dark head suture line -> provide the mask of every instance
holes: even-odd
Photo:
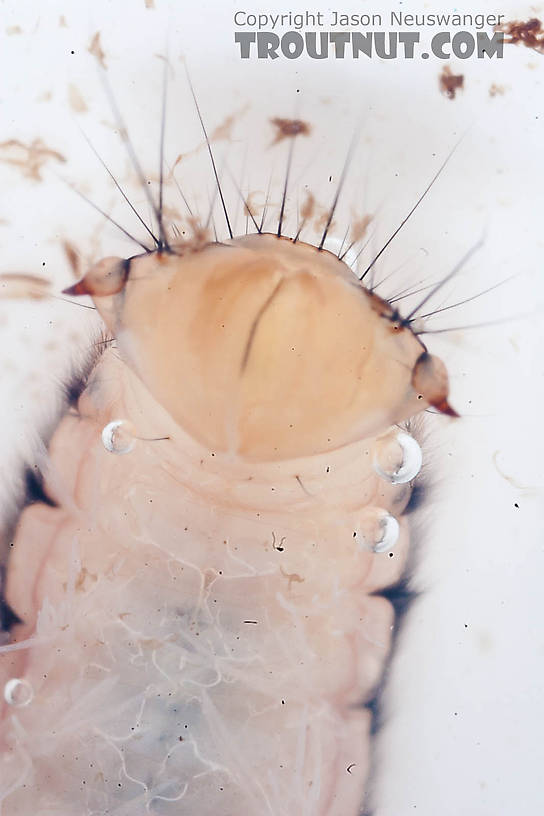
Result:
[[[155,244],[158,245],[158,240],[148,225],[134,206],[113,174],[84,131],[80,127],[80,131],[88,145],[105,170],[124,199],[145,229],[148,233]],[[142,243],[133,238],[133,240],[149,252],[150,250]]]
[[[320,252],[322,250],[335,213],[336,208],[342,191],[347,173],[352,160],[354,151],[359,135],[359,130],[358,127],[351,140],[336,191],[329,213],[325,227],[319,244],[317,248]]]
[[[276,296],[280,289],[284,285],[284,280],[281,278],[258,311],[251,325],[240,367],[240,373],[244,372],[250,355],[258,326],[263,316]]]
[[[234,237],[224,197],[219,178],[213,153],[209,139],[201,113],[193,86],[188,71],[186,63],[185,65],[185,70],[189,87],[192,95],[196,110],[207,146],[208,153],[210,158],[217,187],[218,192],[220,197],[229,235],[231,239]]]
[[[461,138],[453,147],[440,167],[414,205],[385,243],[379,251],[370,262],[361,276],[359,280],[363,280],[368,273],[374,266],[377,261],[385,251],[413,214],[425,198],[428,193],[435,183],[450,160],[460,143]]]

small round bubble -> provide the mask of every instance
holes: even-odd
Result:
[[[16,707],[23,707],[28,705],[32,701],[34,694],[31,684],[27,680],[18,678],[12,678],[7,681],[4,687],[4,698],[6,702],[9,705]]]
[[[396,428],[375,440],[373,447],[373,466],[376,473],[383,479],[393,484],[401,484],[406,483],[414,479],[420,471],[422,463],[422,453],[419,445],[412,435]]]
[[[125,420],[116,420],[109,423],[103,428],[101,436],[104,448],[109,452],[121,455],[129,453],[133,449],[135,440],[130,423]]]
[[[361,547],[376,553],[381,553],[389,551],[394,548],[398,540],[400,532],[400,526],[398,520],[383,508],[376,507],[365,510],[361,517],[357,532],[357,538]]]

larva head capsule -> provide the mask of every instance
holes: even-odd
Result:
[[[338,257],[307,244],[263,234],[246,236],[193,251],[153,253],[132,258],[129,264],[113,258],[99,263],[78,286],[77,292],[89,292],[128,363],[181,427],[211,450],[229,452],[251,461],[286,459],[323,452],[369,436],[432,405],[449,414],[447,373],[442,363],[429,355],[423,345],[386,302],[369,292]]]

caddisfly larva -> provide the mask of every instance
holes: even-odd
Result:
[[[61,422],[50,441],[43,500],[26,509],[18,523],[6,571],[3,603],[11,616],[10,641],[3,649],[5,757],[25,757],[32,767],[33,787],[7,762],[3,812],[20,813],[39,797],[63,814],[77,806],[91,813],[129,808],[131,813],[355,814],[365,799],[374,698],[388,654],[395,610],[386,592],[400,577],[408,550],[408,529],[403,513],[422,462],[418,442],[398,425],[430,406],[450,415],[447,372],[396,309],[363,284],[326,242],[343,184],[342,174],[317,246],[303,241],[304,221],[288,236],[286,207],[294,142],[290,143],[278,219],[271,233],[264,208],[260,224],[245,203],[255,231],[235,235],[219,178],[216,182],[228,235],[212,238],[199,218],[196,240],[168,229],[163,200],[163,150],[161,142],[158,204],[143,187],[157,218],[147,230],[155,243],[134,257],[100,259],[65,295],[91,295],[115,348],[104,347],[72,409]],[[18,703],[28,686],[38,703]],[[284,544],[281,552],[271,544],[278,535]],[[293,127],[292,140],[305,132]]]
[[[419,435],[406,421],[428,406],[451,415],[445,367],[423,344],[409,322],[432,290],[430,280],[398,281],[390,303],[364,284],[340,258],[350,246],[349,219],[366,222],[352,236],[364,240],[376,202],[352,214],[337,195],[349,135],[326,174],[325,194],[317,177],[307,187],[317,200],[314,208],[304,187],[307,136],[299,126],[262,159],[277,170],[267,193],[268,174],[234,170],[244,201],[236,200],[236,188],[222,208],[223,190],[207,189],[212,172],[198,176],[197,207],[188,193],[183,156],[208,147],[194,130],[187,144],[165,151],[165,165],[144,165],[152,201],[129,182],[141,218],[155,237],[154,245],[140,221],[134,234],[148,249],[109,248],[91,263],[81,262],[83,276],[67,293],[91,296],[104,322],[103,335],[88,337],[94,349],[89,370],[71,394],[71,407],[58,423],[27,484],[33,502],[19,518],[5,563],[2,610],[7,636],[0,650],[3,706],[0,798],[3,816],[28,813],[147,814],[349,815],[358,813],[366,798],[377,697],[405,588],[402,580],[410,546],[406,509],[422,463]],[[262,117],[265,145],[276,140],[269,118],[289,122],[285,106]],[[162,204],[155,188],[164,173],[171,183]],[[381,248],[368,245],[361,274]],[[221,183],[228,176],[211,141]],[[169,169],[179,164],[180,198]],[[402,308],[405,290],[422,289]],[[177,217],[185,196],[191,211]],[[21,276],[8,281],[17,287],[26,284]],[[349,175],[364,175],[353,162]],[[391,270],[373,278],[376,286]]]

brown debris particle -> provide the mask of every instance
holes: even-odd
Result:
[[[196,217],[192,216],[187,219],[192,233],[192,240],[191,242],[193,249],[198,250],[204,247],[210,240],[210,234],[208,228],[200,223],[200,222]]]
[[[246,105],[234,113],[226,117],[226,119],[214,129],[208,137],[208,141],[212,142],[231,139],[231,132],[235,123],[248,109],[249,105]],[[207,142],[204,138],[196,147],[183,154],[178,155],[172,167],[171,175],[177,165],[183,160],[192,155],[196,154],[201,150],[206,147]]]
[[[182,217],[180,211],[176,207],[163,204],[162,210],[163,220],[165,223],[170,222],[173,224],[182,222]]]
[[[489,89],[489,95],[490,97],[494,97],[500,95],[504,95],[505,91],[505,90],[504,86],[497,85],[496,83],[492,83],[492,84]]]
[[[83,113],[87,111],[88,107],[84,99],[79,91],[75,85],[70,84],[68,88],[68,98],[69,104],[73,111],[77,113]]]
[[[79,572],[76,578],[75,585],[75,590],[80,591],[84,590],[87,577],[91,582],[95,583],[98,579],[97,575],[90,573],[84,565]]]
[[[102,48],[100,37],[101,36],[100,32],[96,32],[91,40],[91,42],[88,48],[88,52],[96,58],[101,66],[105,69],[107,68],[105,57],[105,53]]]
[[[0,298],[15,299],[32,299],[36,300],[45,298],[49,295],[50,281],[42,277],[24,273],[5,273],[0,275]]]
[[[518,481],[513,477],[504,472],[499,465],[498,458],[500,451],[496,450],[493,454],[492,459],[495,467],[499,475],[515,488],[519,490],[524,490],[539,489],[535,486],[531,487],[530,485],[523,484]]]
[[[209,142],[231,139],[231,130],[237,119],[241,117],[250,105],[245,105],[244,107],[229,116],[219,125],[212,131],[208,138]],[[173,176],[173,173],[178,164],[189,157],[198,153],[207,145],[206,139],[204,139],[192,149],[177,156],[171,168],[169,175],[170,180]]]
[[[255,195],[255,192],[250,192],[247,197],[244,201],[244,215],[255,218],[257,214],[258,206],[254,203],[253,199]]]
[[[329,209],[325,209],[319,217],[315,220],[313,225],[315,230],[319,232],[323,231],[327,225],[330,213]],[[336,225],[335,219],[334,221],[333,219],[329,225],[329,232],[332,233]]]
[[[454,99],[456,95],[456,91],[459,89],[463,89],[464,83],[464,75],[453,75],[449,66],[444,66],[443,70],[439,77],[439,86],[442,93],[450,99]]]
[[[299,575],[300,574],[294,573],[286,573],[280,565],[280,571],[284,577],[288,579],[288,591],[292,590],[291,589],[291,585],[293,582],[298,583],[302,583],[306,580]]]
[[[244,107],[229,116],[227,116],[223,123],[222,123],[215,128],[210,135],[209,141],[228,140],[231,138],[231,130],[237,119],[241,117],[249,107],[249,105],[245,105]],[[204,146],[202,145],[198,147]]]
[[[495,31],[501,32],[505,34],[504,43],[511,44],[517,44],[521,43],[527,47],[544,54],[544,30],[542,26],[542,22],[536,18],[532,18],[526,22],[518,21],[507,22],[495,27]]]
[[[148,9],[154,9],[155,7],[154,0],[145,0],[145,7]]]
[[[272,144],[276,144],[286,138],[292,138],[301,135],[309,135],[311,131],[310,125],[302,120],[298,119],[290,119],[275,117],[270,120],[272,124],[277,129],[275,138]]]
[[[306,199],[304,203],[301,208],[300,213],[301,218],[305,221],[313,216],[315,209],[315,198],[313,194],[308,191]]]
[[[42,167],[48,160],[53,159],[64,164],[66,160],[62,154],[49,148],[43,143],[41,139],[36,139],[28,145],[18,140],[12,139],[0,143],[0,161],[20,168],[24,176],[31,178],[37,181],[41,181],[42,177],[40,173]]]
[[[355,243],[361,240],[365,235],[369,226],[373,219],[373,217],[371,214],[367,214],[353,223],[351,231],[351,242]]]
[[[16,25],[12,26],[10,26],[6,28],[6,33],[8,36],[17,35],[22,33],[22,30],[20,26]]]
[[[64,252],[69,264],[75,279],[78,280],[81,276],[80,260],[77,252],[73,245],[67,241],[64,241],[62,245]]]
[[[64,15],[61,15],[59,18],[59,27],[62,27],[67,28],[67,23],[66,19]]]
[[[210,243],[211,237],[210,233],[207,227],[201,224],[199,220],[193,216],[186,218],[189,235],[185,237],[185,230],[181,233],[179,229],[175,225],[172,225],[175,238],[170,247],[174,253],[181,256],[187,253],[194,252],[198,252]]]
[[[188,154],[179,154],[173,163],[169,172],[168,178],[169,182],[174,176],[174,171],[178,164],[179,164],[185,159]]]

